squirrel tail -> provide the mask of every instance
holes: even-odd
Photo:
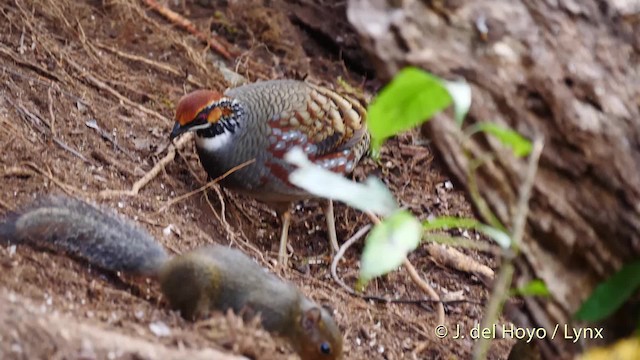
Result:
[[[59,196],[50,196],[39,200],[21,212],[9,216],[0,226],[0,238],[10,242],[23,243],[52,250],[65,252],[73,256],[87,261],[91,264],[107,270],[134,274],[155,275],[168,259],[168,255],[162,247],[149,233],[109,209],[100,209],[80,200]]]

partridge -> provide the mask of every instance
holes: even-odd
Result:
[[[188,131],[196,131],[196,148],[202,165],[211,178],[217,178],[244,163],[254,161],[228,175],[220,182],[222,186],[250,196],[273,207],[281,217],[282,228],[279,251],[280,264],[287,265],[287,241],[290,222],[290,210],[292,202],[312,198],[311,194],[291,184],[287,177],[296,168],[284,160],[284,156],[292,147],[299,146],[312,162],[336,173],[349,174],[369,147],[370,137],[366,127],[366,111],[357,101],[342,96],[327,88],[296,80],[272,80],[249,84],[227,90],[224,94],[208,90],[198,90],[181,97],[177,107],[175,117],[176,123],[170,136],[171,140]],[[337,251],[338,246],[336,235],[332,201],[324,207],[331,246]]]

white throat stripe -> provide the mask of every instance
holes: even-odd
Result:
[[[231,140],[231,132],[226,131],[221,134],[217,135],[213,137],[206,137],[196,136],[196,143],[198,147],[203,149],[207,151],[214,152],[226,146]]]

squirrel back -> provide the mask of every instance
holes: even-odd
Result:
[[[151,235],[123,217],[107,209],[100,209],[80,200],[59,196],[48,196],[37,200],[19,213],[10,215],[0,227],[0,239],[17,243],[27,243],[33,246],[46,248],[52,250],[62,250],[77,258],[85,260],[91,264],[110,271],[121,271],[126,273],[152,275],[157,273],[160,268],[168,259],[168,255]]]
[[[211,310],[232,309],[237,313],[243,313],[249,318],[259,314],[264,328],[269,331],[278,333],[288,338],[296,351],[306,360],[323,359],[337,359],[341,357],[342,347],[342,337],[336,324],[328,311],[304,296],[293,284],[283,281],[273,274],[267,271],[240,251],[219,245],[210,245],[173,258],[162,269],[159,275],[162,291],[172,304],[187,318],[194,319],[209,315]]]
[[[260,315],[264,328],[288,338],[295,350],[306,360],[337,359],[341,357],[342,347],[342,336],[333,319],[327,311],[306,297],[293,285],[268,272],[240,251],[217,245],[204,247],[170,258],[160,244],[148,233],[123,217],[107,209],[101,209],[81,201],[64,197],[50,196],[39,200],[19,213],[11,215],[0,226],[0,240],[7,240],[57,251],[64,251],[91,264],[107,270],[158,277],[163,294],[174,309],[179,310],[184,317],[191,320],[209,315],[212,310],[243,312],[248,315]]]

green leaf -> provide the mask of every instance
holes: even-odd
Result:
[[[440,230],[446,230],[452,228],[458,228],[471,229],[479,231],[493,239],[500,246],[505,249],[509,248],[512,242],[510,236],[503,231],[482,223],[474,219],[469,218],[447,217],[438,217],[423,223],[423,228],[425,231]]]
[[[640,260],[626,264],[616,273],[604,282],[598,285],[588,299],[583,303],[581,307],[574,316],[579,320],[595,322],[605,319],[615,312],[640,286]]]
[[[516,157],[523,157],[528,155],[532,149],[532,143],[521,135],[516,131],[491,122],[482,122],[475,125],[474,126],[471,134],[480,131],[488,133],[497,138],[502,144],[511,148]]]
[[[440,79],[426,72],[416,68],[409,67],[400,71],[394,78],[378,95],[369,106],[367,124],[372,137],[372,149],[377,150],[387,138],[412,128],[429,119],[437,113],[447,108],[452,102],[452,98]]]
[[[534,279],[523,286],[513,290],[511,295],[528,296],[543,296],[545,297],[551,295],[545,283],[540,279]]]
[[[285,154],[285,160],[299,167],[289,175],[289,182],[317,196],[344,202],[348,205],[363,211],[370,211],[379,215],[386,216],[395,212],[398,208],[397,204],[393,195],[380,179],[373,177],[367,178],[363,184],[351,181],[340,175],[316,165],[309,161],[301,148],[296,147]]]
[[[366,240],[361,259],[361,265],[360,276],[357,287],[362,288],[367,282],[376,277],[387,273],[399,267],[403,262],[409,252],[414,250],[418,245],[422,236],[422,229],[419,220],[406,210],[401,210],[387,218],[373,228]]]

